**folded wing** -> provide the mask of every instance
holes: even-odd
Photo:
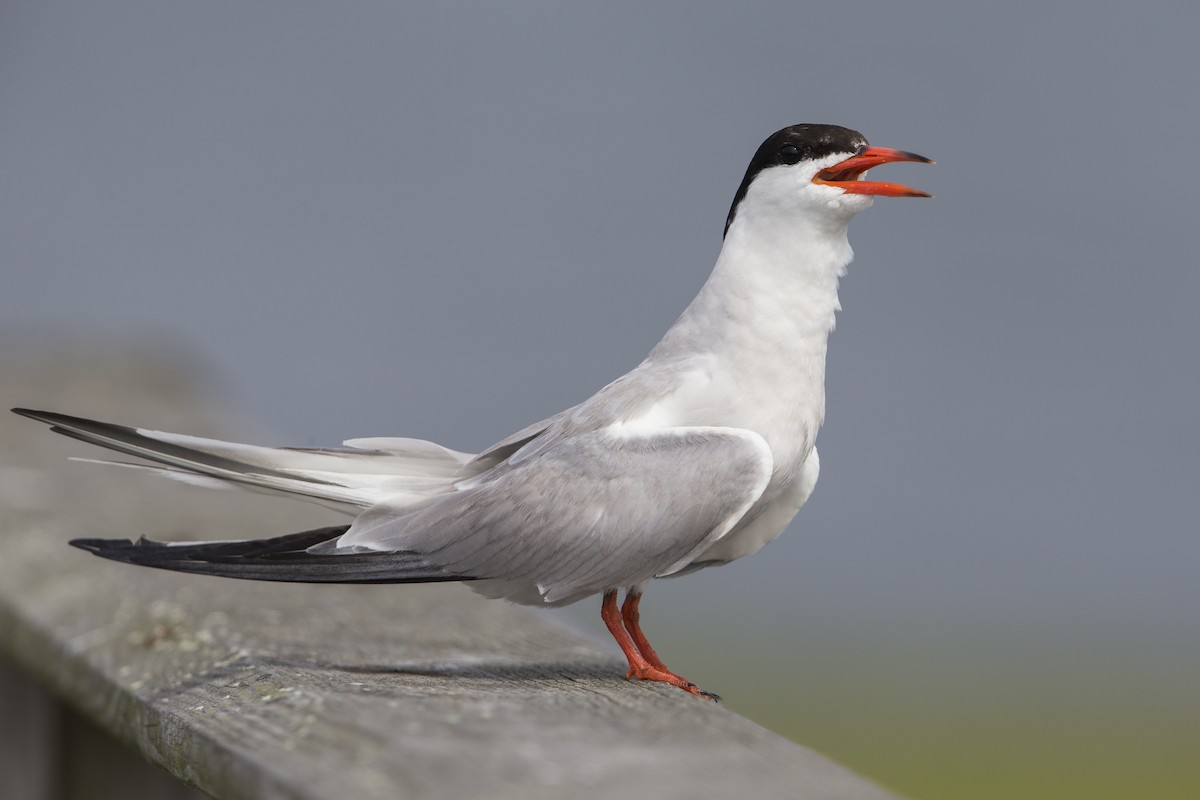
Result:
[[[450,573],[503,582],[512,598],[528,597],[531,585],[544,603],[562,603],[604,590],[667,575],[686,566],[695,555],[728,532],[763,493],[773,469],[770,451],[762,437],[750,431],[730,428],[690,427],[626,433],[615,427],[565,437],[517,466],[506,463],[458,485],[456,492],[434,498],[418,509],[393,508],[385,502],[364,512],[335,546],[345,552],[405,550],[413,552]]]

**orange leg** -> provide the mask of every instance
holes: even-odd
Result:
[[[633,600],[632,606],[634,620],[633,627],[639,640],[644,643],[648,652],[653,658],[653,662],[645,655],[629,631],[625,629],[622,613],[617,604],[617,592],[613,590],[605,593],[603,597],[601,616],[610,632],[621,648],[628,661],[629,667],[627,678],[665,682],[698,696],[720,700],[717,695],[704,691],[691,682],[667,669],[651,648],[636,623],[637,599]],[[630,605],[630,600],[626,599],[626,606]]]
[[[640,627],[640,617],[638,609],[641,597],[641,592],[628,591],[621,609],[624,626],[631,636],[637,648],[647,662],[658,669],[666,672],[670,671],[662,661],[650,644]]]

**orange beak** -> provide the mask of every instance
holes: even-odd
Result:
[[[881,147],[863,146],[856,154],[845,160],[820,171],[813,179],[814,183],[833,186],[842,189],[845,193],[897,197],[931,197],[932,195],[900,184],[859,180],[860,176],[868,170],[885,163],[906,161],[933,164],[931,159],[909,152]]]

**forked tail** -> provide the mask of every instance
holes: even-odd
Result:
[[[105,461],[99,462],[150,470],[180,480],[214,486],[234,485],[295,495],[326,503],[363,509],[385,499],[400,507],[450,490],[470,455],[416,439],[353,439],[341,448],[286,448],[266,447],[113,424],[52,412],[18,408],[13,412],[49,424],[54,432],[148,461],[150,465]]]

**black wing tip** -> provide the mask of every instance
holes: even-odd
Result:
[[[450,573],[425,561],[418,554],[401,551],[327,556],[309,553],[308,547],[346,532],[348,525],[322,528],[263,540],[180,542],[167,543],[143,538],[137,540],[84,538],[70,540],[71,545],[99,557],[118,562],[181,572],[254,580],[311,583],[425,583],[475,580],[475,577]]]
[[[92,552],[98,552],[113,545],[128,546],[132,546],[132,541],[127,539],[123,540],[89,539],[79,538],[81,539],[73,539],[68,542],[69,545]]]
[[[128,539],[110,539],[81,538],[70,540],[67,544],[102,557],[110,558],[117,557],[118,552],[125,552],[134,548],[162,546],[160,543],[145,539],[139,539],[136,543]]]
[[[10,410],[16,414],[37,420],[53,424],[57,420],[72,420],[81,418],[74,417],[56,412],[22,407],[15,407]]]
[[[118,428],[125,427],[107,423],[103,423],[91,419],[69,415],[57,412],[19,407],[10,408],[13,413],[50,425],[57,431],[62,432],[61,426],[72,426],[87,427],[100,426]]]

